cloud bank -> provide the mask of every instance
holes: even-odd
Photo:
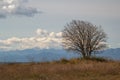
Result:
[[[36,35],[34,37],[30,37],[22,38],[14,37],[4,40],[0,40],[0,50],[21,50],[35,48],[43,49],[56,48],[61,48],[61,42],[62,40],[61,35],[62,37],[62,32],[54,33],[56,32],[49,32],[45,30],[41,29],[37,29],[36,31]]]
[[[26,2],[27,4],[29,0],[0,0],[0,18],[5,18],[10,15],[23,16],[31,17],[35,15],[36,14],[40,13],[42,12],[37,9],[32,7],[27,6]]]

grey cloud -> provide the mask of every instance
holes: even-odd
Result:
[[[6,18],[7,14],[6,16],[6,12],[0,9],[0,18]]]
[[[34,16],[36,14],[41,13],[41,11],[39,11],[35,8],[27,7],[18,7],[13,13],[13,14],[18,15],[22,15],[30,17]]]
[[[0,18],[6,18],[8,16],[23,16],[32,17],[36,15],[36,14],[40,14],[42,12],[40,11],[36,8],[30,7],[25,5],[27,5],[26,2],[27,4],[28,0],[14,0],[10,3],[6,2],[3,0],[1,1],[0,2]]]
[[[6,18],[6,15],[2,14],[0,14],[0,18]]]

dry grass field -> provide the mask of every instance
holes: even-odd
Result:
[[[64,59],[63,60],[56,62],[37,63],[23,63],[5,64],[0,64],[0,80],[120,80],[120,62],[118,61],[100,61],[86,60],[72,59],[69,61],[68,61]]]

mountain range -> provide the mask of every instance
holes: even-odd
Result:
[[[25,49],[27,50],[23,50],[7,51],[0,51],[0,63],[2,63],[6,62],[4,63],[8,62],[6,63],[13,62],[45,62],[50,61],[59,60],[63,58],[69,59],[74,58],[80,57],[80,55],[72,53],[73,52],[68,52],[62,49],[41,49],[43,50],[39,49]],[[120,48],[115,48],[117,49],[108,49],[101,52],[97,54],[96,55],[96,56],[100,56],[111,59],[116,60],[120,60]]]

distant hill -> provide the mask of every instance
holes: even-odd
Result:
[[[33,62],[31,61],[40,62],[38,61],[43,62],[56,60],[60,60],[61,58],[65,58],[69,59],[74,57],[78,57],[79,55],[71,53],[68,54],[66,51],[61,49],[62,50],[52,49],[41,49],[43,50],[37,49],[27,49],[25,50],[8,51],[1,51],[0,54],[0,62]]]
[[[104,57],[115,60],[120,60],[120,48],[116,48],[114,49],[108,49],[103,51],[99,54],[97,54],[97,56],[101,56]]]
[[[64,51],[66,50],[58,49],[41,49],[43,50],[37,49],[27,49],[25,50],[8,51],[0,51],[0,62],[33,62],[31,61],[38,62],[44,62],[48,61],[59,60],[63,58],[69,59],[72,58],[78,57],[81,55],[71,53],[69,52]],[[101,56],[116,60],[120,60],[120,48],[115,48],[117,49],[110,49],[103,51],[101,52],[103,53],[97,54],[97,56]]]

